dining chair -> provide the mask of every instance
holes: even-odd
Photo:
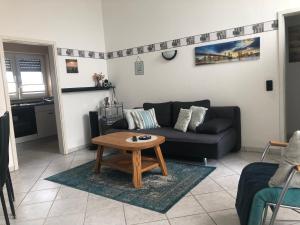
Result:
[[[0,117],[0,194],[1,202],[3,210],[6,223],[6,225],[10,225],[10,223],[6,206],[3,190],[4,185],[6,185],[7,193],[11,210],[13,217],[16,218],[15,210],[13,200],[14,202],[14,194],[9,169],[9,117],[9,113],[5,112],[3,116]]]

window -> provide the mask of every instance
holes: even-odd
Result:
[[[47,88],[45,76],[45,71],[44,60],[42,56],[38,55],[32,55],[10,54],[6,54],[6,74],[8,85],[8,89],[11,99],[21,99],[43,97],[47,96]]]
[[[6,70],[6,74],[8,85],[8,92],[11,98],[12,97],[16,97],[17,95],[17,88],[16,81],[12,67],[12,61],[9,59],[5,59]]]

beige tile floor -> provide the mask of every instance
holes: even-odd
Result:
[[[58,151],[57,143],[51,139],[38,142],[32,142],[18,147],[20,170],[12,173],[12,177],[16,195],[16,200],[15,204],[17,213],[17,220],[11,219],[12,225],[136,225],[140,224],[147,225],[238,225],[239,223],[234,206],[237,186],[240,172],[244,166],[251,162],[259,160],[260,153],[241,152],[229,155],[220,160],[209,160],[209,164],[218,167],[214,172],[193,189],[165,214],[162,214],[116,201],[47,181],[42,179],[49,176],[92,160],[95,158],[95,152],[86,150],[78,151],[65,156],[57,153]],[[278,218],[293,220],[288,222],[281,221],[276,224],[300,224],[294,220],[300,219],[299,215],[293,211],[281,210]],[[0,210],[0,224],[5,225],[2,210]],[[276,155],[271,155],[269,160],[278,160]]]

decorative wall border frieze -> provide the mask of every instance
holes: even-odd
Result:
[[[244,36],[266,32],[278,30],[278,20],[271,20],[269,21],[227,29],[206,33],[175,39],[167,41],[163,41],[156,43],[149,44],[141,46],[114,51],[106,52],[99,52],[83,50],[72,49],[62,48],[57,48],[57,54],[60,56],[78,57],[98,59],[102,59],[106,60],[124,57],[166,50],[176,48],[193,45],[203,43],[210,42],[227,39]]]
[[[85,58],[103,59],[105,59],[105,53],[103,52],[99,52],[84,50],[73,49],[63,48],[57,48],[57,54],[60,56],[78,57]]]

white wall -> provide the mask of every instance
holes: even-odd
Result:
[[[300,62],[289,62],[288,53],[288,49],[287,47],[286,69],[286,122],[287,136],[291,138],[291,136],[295,130],[299,130],[300,128],[300,107],[299,103],[300,99],[300,87],[299,89],[300,83],[300,78],[299,74],[300,68]],[[286,28],[297,25],[299,26],[300,24],[300,16],[291,16],[293,17],[289,17],[286,21]],[[288,35],[287,37],[287,42],[288,40]],[[288,42],[287,45],[288,47]]]
[[[58,48],[59,47],[97,51],[105,51],[105,47],[104,34],[102,20],[102,6],[100,0],[56,0],[50,1],[28,0],[24,1],[12,0],[0,0],[0,36],[6,36],[29,39],[51,41],[56,42]],[[97,92],[91,93],[84,92],[73,94],[63,94],[62,99],[62,103],[64,130],[66,137],[66,146],[68,151],[72,151],[89,142],[88,133],[87,121],[84,119],[89,110],[95,109],[98,102],[108,94],[105,92]],[[65,66],[65,57],[58,56],[58,68],[59,84],[61,88],[69,87],[90,86],[94,85],[92,78],[93,73],[98,72],[102,72],[106,74],[107,70],[106,62],[103,60],[78,58],[79,70],[79,74],[67,74]],[[1,86],[0,97],[0,103],[4,101]]]
[[[210,99],[213,105],[237,105],[241,108],[242,124],[242,145],[249,147],[263,147],[267,140],[279,138],[279,101],[278,46],[277,31],[253,35],[261,37],[261,55],[259,60],[214,65],[194,66],[194,46],[179,48],[177,57],[172,61],[168,62],[163,60],[159,52],[145,54],[140,56],[145,63],[145,76],[134,76],[134,64],[136,56],[108,60],[108,71],[112,80],[116,85],[117,96],[129,107],[140,106],[146,101],[158,102],[173,100],[187,100]],[[177,0],[153,1],[141,0],[103,0],[103,9],[106,46],[107,51],[122,49],[198,34],[276,19],[276,13],[288,8],[299,7],[300,2],[295,0],[291,1],[283,0],[259,0],[251,1],[231,0],[223,3],[217,0],[205,1],[191,0],[187,1]],[[274,80],[274,92],[265,92],[265,80]]]

